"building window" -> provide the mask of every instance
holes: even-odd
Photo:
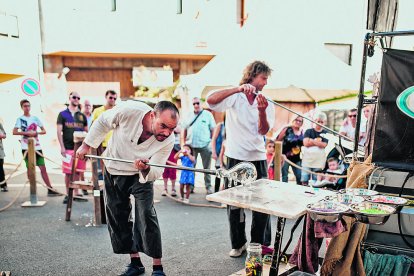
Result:
[[[352,59],[352,44],[331,43],[324,43],[325,48],[342,61],[347,65],[351,65]]]
[[[18,18],[14,15],[9,15],[4,12],[0,12],[0,36],[19,38]]]

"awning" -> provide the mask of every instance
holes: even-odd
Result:
[[[1,83],[15,79],[23,76],[24,75],[14,74],[0,73],[0,83]]]

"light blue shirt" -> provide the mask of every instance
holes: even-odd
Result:
[[[211,134],[216,126],[215,121],[213,116],[210,111],[204,110],[190,128],[189,126],[193,121],[198,114],[192,113],[185,122],[183,126],[187,131],[186,143],[190,145],[195,148],[202,148],[208,146],[211,141]]]

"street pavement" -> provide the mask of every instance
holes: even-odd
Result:
[[[24,188],[22,184],[27,180],[23,167],[18,175],[9,181],[9,193],[0,192],[0,209],[9,203],[22,188],[22,193],[14,205],[0,213],[0,271],[11,271],[13,276],[24,275],[118,275],[129,261],[129,256],[113,254],[106,225],[98,227],[92,225],[93,213],[92,197],[88,196],[90,202],[74,202],[71,221],[67,223],[64,219],[66,205],[62,204],[63,197],[47,197],[47,190],[38,184],[38,200],[46,200],[47,204],[42,207],[23,208],[19,205],[29,199],[29,185]],[[163,266],[167,275],[228,275],[243,268],[245,255],[240,258],[229,258],[228,253],[231,248],[229,239],[226,209],[188,206],[161,195],[163,181],[157,181],[155,187],[155,205],[161,229],[163,246]],[[202,183],[202,177],[198,177],[194,194],[190,198],[191,203],[214,204],[205,200],[205,190]],[[49,169],[53,185],[60,191],[64,192],[63,175],[56,169]],[[142,254],[143,262],[147,271],[145,275],[151,275],[152,268],[151,259]],[[288,221],[285,230],[285,243],[292,225],[294,221]],[[247,217],[247,236],[249,236],[251,217],[250,211],[246,211]],[[295,246],[299,232],[298,230],[289,251]],[[273,238],[276,219],[272,218]],[[12,167],[8,166],[5,173],[10,173]],[[40,174],[37,172],[37,179],[41,181]]]

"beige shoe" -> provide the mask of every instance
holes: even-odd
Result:
[[[183,203],[188,204],[190,203],[189,199],[185,198],[184,200],[183,198]]]
[[[242,248],[237,249],[233,249],[229,252],[229,256],[235,258],[239,257],[244,253],[242,252],[246,251],[246,244],[241,247]]]
[[[168,191],[166,190],[164,190],[161,195],[164,196],[166,196],[168,193]]]

